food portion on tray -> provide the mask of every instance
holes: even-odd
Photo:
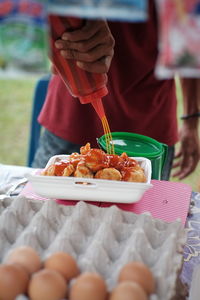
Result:
[[[27,177],[35,193],[43,197],[53,199],[75,200],[122,203],[133,203],[139,201],[145,192],[152,187],[151,180],[151,161],[144,157],[128,157],[126,153],[122,153],[120,156],[106,153],[102,149],[91,148],[89,143],[88,143],[80,148],[80,153],[73,153],[70,155],[65,154],[52,156],[49,160],[44,170],[39,170],[32,174],[27,174]]]
[[[54,162],[54,163],[46,167],[46,169],[40,174],[47,176],[67,176],[86,178],[90,178],[110,180],[124,181],[133,182],[146,182],[147,180],[144,170],[136,160],[132,158],[128,157],[126,153],[122,153],[120,156],[113,154],[106,154],[103,150],[90,147],[90,143],[88,143],[80,148],[80,153],[72,153],[72,154]]]

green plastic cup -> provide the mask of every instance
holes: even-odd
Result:
[[[115,152],[117,155],[121,155],[125,151],[129,157],[143,157],[147,158],[151,161],[152,167],[152,179],[160,180],[163,168],[164,167],[168,151],[168,145],[161,143],[156,140],[146,136],[138,134],[125,132],[114,132],[110,134],[112,134],[112,138],[114,146]],[[106,150],[106,146],[105,135],[104,135],[97,140],[100,147],[104,150]]]

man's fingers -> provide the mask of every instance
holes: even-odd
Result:
[[[180,170],[172,174],[172,177],[178,177],[180,180],[183,179],[190,174],[189,168],[188,170],[183,170],[185,171]]]
[[[199,159],[198,160],[198,155],[191,156],[187,155],[182,161],[180,160],[172,166],[175,167],[179,167],[179,169],[171,175],[173,176],[171,177],[179,177],[180,180],[183,179],[192,173],[195,169],[198,163]]]
[[[182,156],[182,152],[180,149],[175,155],[173,161],[172,168],[175,168],[180,167],[181,163],[182,159],[181,161]]]
[[[175,162],[174,162],[172,166],[172,168],[176,168],[180,166],[181,164],[181,162],[179,161]]]
[[[94,21],[88,20],[82,28],[71,32],[66,32],[62,35],[62,39],[60,39],[55,42],[55,46],[60,50],[60,54],[67,60],[75,60],[78,66],[84,70],[95,73],[104,73],[108,72],[114,52],[114,48],[115,42],[110,30],[106,22],[104,21]]]
[[[105,22],[103,21],[87,21],[85,25],[80,29],[78,29],[74,31],[68,32],[63,33],[62,38],[63,40],[67,40],[72,42],[83,41],[84,41],[89,39],[99,31],[102,26],[105,26]]]
[[[181,169],[179,173],[177,176],[178,176],[180,180],[183,179],[188,176],[195,170],[195,166],[193,165],[185,167],[182,171]]]
[[[77,64],[77,66],[86,71],[94,73],[107,73],[109,69],[112,60],[112,56],[108,56],[99,60],[94,63],[87,63],[78,61]]]
[[[180,150],[175,154],[175,158],[174,156],[175,160],[176,158],[180,158],[182,154],[182,151]]]
[[[65,50],[61,50],[61,55],[66,59],[73,59],[77,61],[83,61],[81,62],[91,63],[96,61],[102,58],[102,53],[104,53],[104,56],[112,56],[113,54],[113,50],[111,46],[109,48],[108,45],[102,44],[104,45],[100,45],[88,52],[84,53],[80,52],[76,50],[69,49]]]
[[[108,48],[114,48],[114,46],[115,42],[113,37],[107,32],[101,31],[97,33],[93,38],[86,41],[73,42],[69,41],[65,41],[60,39],[55,42],[55,46],[59,49],[68,50],[68,49],[75,50],[79,52],[84,53],[88,52],[100,45],[102,44],[107,45]]]

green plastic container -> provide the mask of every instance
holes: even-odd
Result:
[[[143,135],[125,132],[113,132],[112,137],[116,154],[120,155],[124,152],[126,152],[128,156],[133,157],[143,157],[147,158],[151,161],[152,167],[152,179],[160,180],[162,171],[166,160],[168,149],[168,145],[161,143],[156,140],[149,137]],[[106,150],[105,134],[97,140],[100,147],[104,150]]]

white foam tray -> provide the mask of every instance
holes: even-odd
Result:
[[[75,200],[102,202],[127,203],[131,203],[138,202],[141,198],[146,190],[152,187],[151,180],[151,163],[149,159],[140,157],[136,157],[135,159],[140,165],[144,170],[145,175],[147,179],[147,183],[140,183],[119,181],[109,180],[104,180],[89,178],[68,177],[56,176],[45,176],[37,174],[27,174],[27,177],[32,184],[33,190],[38,194],[44,197],[56,199]],[[53,164],[57,161],[61,159],[66,159],[67,155],[57,155],[50,158],[49,162],[47,163],[46,168]],[[87,183],[89,184],[82,184]]]

